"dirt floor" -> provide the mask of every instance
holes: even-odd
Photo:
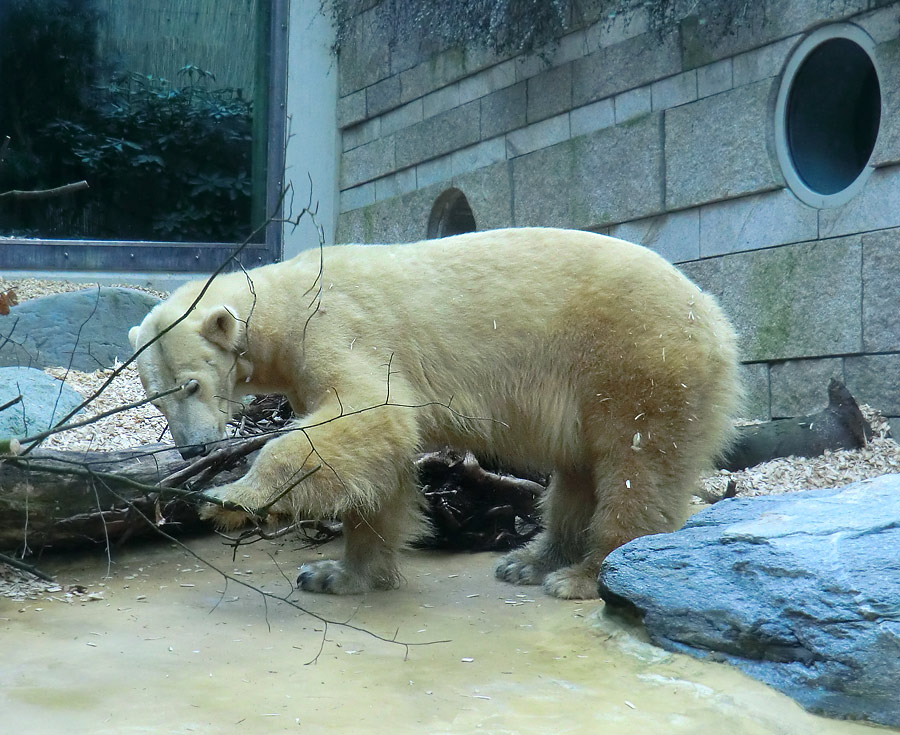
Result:
[[[416,551],[406,554],[402,589],[343,598],[296,593],[290,584],[301,561],[339,551],[327,545],[318,550],[296,549],[296,542],[268,542],[239,550],[236,560],[216,536],[187,542],[205,561],[165,542],[116,551],[110,564],[103,553],[40,561],[43,568],[56,574],[60,587],[29,600],[0,599],[0,719],[2,732],[38,734],[237,733],[482,733],[540,735],[571,733],[757,735],[829,735],[876,732],[865,725],[827,720],[805,713],[793,701],[731,668],[665,652],[643,641],[641,632],[602,618],[600,602],[572,602],[548,598],[535,588],[511,587],[492,578],[496,554],[450,554]],[[301,611],[225,580],[212,566],[276,595],[287,595],[312,613],[356,626],[326,625]],[[408,647],[370,636],[365,631],[412,644]]]

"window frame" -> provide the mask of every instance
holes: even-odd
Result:
[[[201,273],[216,270],[240,242],[189,242],[24,238],[5,238],[0,234],[0,269],[23,271],[85,271],[191,273]],[[288,0],[270,0],[270,46],[268,80],[266,179],[266,209],[271,218],[265,226],[264,242],[247,244],[236,258],[241,265],[248,268],[280,260],[283,253],[283,226],[280,220],[285,152],[288,36]]]

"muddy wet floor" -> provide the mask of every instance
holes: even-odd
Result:
[[[273,594],[286,595],[300,562],[339,551],[336,545],[303,551],[293,542],[264,542],[242,549],[232,562],[232,551],[214,537],[188,542],[204,563],[179,548],[161,544],[116,551],[108,571],[105,555],[43,561],[42,568],[56,574],[61,584],[82,583],[94,601],[0,600],[0,732],[37,734],[226,733],[495,733],[557,735],[567,733],[758,735],[823,735],[879,732],[871,727],[810,716],[789,699],[729,667],[664,652],[599,614],[601,602],[567,602],[548,598],[535,588],[515,588],[491,577],[497,554],[408,553],[404,560],[405,584],[397,591],[339,598],[293,592],[291,599],[317,615],[356,626],[326,625],[297,609],[223,579],[210,564]],[[372,637],[366,631],[407,643],[409,647]]]

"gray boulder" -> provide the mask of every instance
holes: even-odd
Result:
[[[72,369],[90,372],[113,365],[115,358],[124,361],[133,351],[127,337],[129,328],[141,322],[146,314],[160,301],[157,297],[135,289],[102,287],[75,292],[56,294],[26,301],[12,308],[10,314],[0,318],[0,366],[47,367],[67,367],[70,360]]]
[[[812,490],[771,497],[725,500],[693,517],[681,531],[638,538],[608,555],[600,574],[600,592],[610,610],[626,608],[640,612],[652,640],[666,649],[730,663],[787,694],[812,712],[840,718],[861,719],[895,727],[900,726],[900,475],[889,475],[835,489]]]
[[[19,395],[23,395],[23,400],[17,404],[0,412],[0,438],[16,437],[21,438],[41,432],[60,420],[82,403],[82,396],[61,382],[41,371],[33,368],[0,367],[0,407]]]

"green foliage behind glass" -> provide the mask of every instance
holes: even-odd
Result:
[[[180,70],[177,82],[111,69],[94,56],[97,14],[92,14],[90,0],[3,0],[0,16],[5,42],[0,51],[0,80],[5,98],[0,106],[0,135],[12,138],[6,161],[0,171],[0,189],[42,189],[86,179],[91,189],[74,196],[36,202],[4,203],[0,209],[0,235],[136,240],[231,241],[242,239],[250,230],[252,103],[230,88],[215,88],[215,75],[188,63]]]

